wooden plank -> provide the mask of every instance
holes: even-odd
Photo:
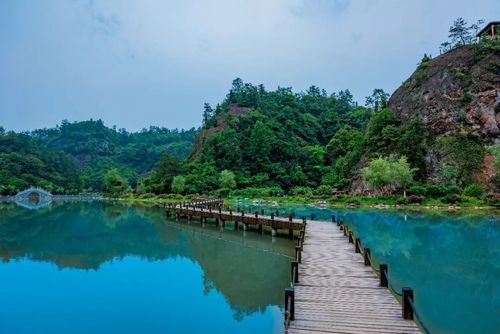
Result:
[[[355,246],[349,243],[347,239],[334,223],[327,222],[309,222],[307,225],[299,269],[299,283],[294,285],[295,311],[295,319],[291,321],[287,333],[292,334],[309,334],[332,333],[355,334],[371,334],[421,333],[414,321],[404,320],[402,316],[401,305],[387,289],[379,286],[379,278],[370,266],[365,266],[362,255],[355,253]]]

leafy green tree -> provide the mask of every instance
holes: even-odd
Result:
[[[117,169],[111,169],[105,174],[104,179],[104,191],[109,194],[114,195],[119,195],[124,194],[130,191],[130,187],[127,180],[123,177],[122,177]]]
[[[386,93],[383,89],[374,89],[374,90],[371,96],[366,97],[365,101],[365,105],[373,109],[374,112],[377,112],[385,108],[387,108],[388,99],[390,94]]]
[[[373,153],[386,154],[393,153],[396,149],[399,138],[399,132],[400,118],[390,109],[384,109],[375,113],[374,113],[368,124],[366,136],[366,141],[369,151]]]
[[[227,170],[223,170],[220,174],[219,180],[220,188],[227,189],[232,189],[236,188],[236,181],[235,174],[231,171]]]
[[[210,125],[209,122],[212,118],[214,115],[214,111],[210,105],[209,103],[204,103],[203,118],[203,124],[206,126]]]
[[[439,174],[442,179],[447,183],[456,183],[457,178],[459,174],[458,173],[458,169],[453,165],[452,164],[440,163],[439,166]]]
[[[367,167],[362,169],[362,176],[364,180],[368,184],[369,188],[377,190],[391,190],[402,189],[406,195],[405,188],[406,190],[407,185],[411,183],[413,179],[414,170],[412,169],[407,161],[406,157],[402,157],[399,159],[379,157],[370,161]]]
[[[171,188],[174,193],[180,194],[184,192],[185,190],[186,183],[186,179],[184,176],[180,175],[176,176],[175,176],[172,181]]]

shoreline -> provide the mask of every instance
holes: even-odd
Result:
[[[500,211],[500,207],[491,205],[474,205],[470,204],[460,205],[455,205],[442,203],[422,204],[393,204],[383,203],[384,199],[376,199],[376,203],[353,203],[340,201],[330,198],[306,198],[294,196],[295,197],[241,197],[231,196],[224,199],[225,203],[235,206],[237,202],[248,203],[255,203],[255,205],[277,206],[290,205],[301,205],[329,209],[378,209],[382,210],[387,209],[421,211],[462,211],[466,210],[483,211]],[[138,196],[129,196],[101,196],[93,200],[102,201],[113,201],[149,204],[160,206],[170,203],[175,203],[189,201],[199,196],[184,196],[180,195],[170,196],[160,195],[141,198]],[[0,202],[9,202],[14,201],[14,197],[4,196],[0,196]],[[367,198],[356,196],[355,199],[365,199]]]

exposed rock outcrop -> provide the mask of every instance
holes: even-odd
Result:
[[[472,46],[462,46],[433,59],[423,61],[409,79],[399,88],[394,92],[389,101],[389,107],[401,116],[404,122],[409,120],[416,115],[432,133],[442,135],[452,134],[466,130],[481,137],[486,144],[500,143],[500,50],[489,50],[479,55]]]

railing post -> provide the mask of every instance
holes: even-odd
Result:
[[[335,222],[335,215],[332,215],[331,218],[332,222]]]
[[[294,297],[294,289],[290,288],[286,288],[288,289],[285,289],[285,314],[287,313],[289,314],[289,318],[292,322],[294,319],[295,312]],[[289,302],[290,299],[290,304]]]
[[[371,253],[370,248],[364,248],[364,263],[366,266],[370,265],[370,257]]]
[[[292,283],[294,284],[299,283],[298,265],[298,261],[292,261],[291,264],[291,269]],[[295,271],[295,276],[294,274]]]
[[[301,251],[300,246],[296,246],[295,249],[295,258],[297,262],[301,263]]]
[[[403,287],[405,288],[402,288],[402,314],[404,319],[413,320],[413,315],[414,311],[411,305],[410,301],[413,302],[414,298],[412,289],[407,287]]]
[[[291,215],[289,215],[289,221],[291,222],[293,218],[293,216]]]
[[[255,217],[258,218],[258,213],[259,212],[255,211]]]
[[[274,220],[274,213],[271,212],[271,220]]]
[[[361,241],[360,238],[356,238],[355,241],[355,251],[356,253],[360,253],[360,245]]]
[[[349,243],[353,243],[353,235],[352,231],[349,231]]]
[[[344,231],[344,236],[347,236],[348,228],[348,226],[346,225],[342,225],[344,226],[343,233]]]
[[[388,287],[388,280],[387,276],[388,268],[387,264],[379,264],[380,278],[380,286],[383,287]]]

